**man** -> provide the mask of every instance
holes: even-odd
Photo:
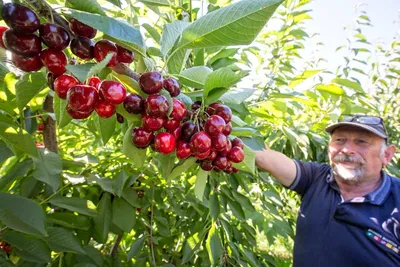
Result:
[[[283,185],[300,194],[302,201],[297,222],[297,226],[294,250],[294,266],[348,267],[386,266],[400,266],[400,179],[390,176],[382,170],[383,166],[389,163],[396,152],[396,146],[387,144],[388,136],[382,119],[378,117],[361,115],[347,116],[340,122],[328,126],[325,131],[332,135],[328,146],[329,165],[312,162],[303,162],[291,159],[279,152],[268,149],[256,152],[256,163],[258,167],[267,171],[272,175]]]

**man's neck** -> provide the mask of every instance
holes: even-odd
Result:
[[[382,181],[382,179],[380,175],[377,178],[361,182],[355,183],[350,182],[339,178],[335,178],[335,180],[339,188],[341,193],[344,200],[345,201],[352,199],[356,197],[362,197],[368,194],[378,188]]]

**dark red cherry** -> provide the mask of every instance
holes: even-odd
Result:
[[[168,132],[172,134],[175,138],[176,142],[177,141],[181,139],[181,134],[182,130],[181,126],[178,127],[172,130],[168,130]]]
[[[221,170],[225,170],[228,165],[228,159],[224,156],[218,156],[214,159],[213,164],[213,165],[217,167]]]
[[[162,75],[158,72],[146,72],[141,75],[139,79],[139,85],[143,92],[147,94],[156,94],[160,92],[162,90],[163,86],[163,79]]]
[[[211,115],[207,120],[204,125],[204,128],[207,133],[211,136],[217,136],[222,133],[226,126],[226,124],[223,118],[217,115]]]
[[[194,134],[199,131],[199,129],[196,124],[192,123],[194,122],[186,121],[182,126],[182,133],[181,138],[184,140],[189,141]]]
[[[232,117],[232,113],[231,109],[227,106],[226,105],[222,105],[218,107],[217,107],[214,114],[217,115],[221,116],[225,121],[227,123],[229,123],[231,121]]]
[[[94,58],[94,42],[90,39],[86,37],[82,36],[76,36],[71,42],[70,47],[73,54],[80,58],[84,60],[89,60]]]
[[[69,25],[71,30],[74,34],[78,36],[82,36],[86,37],[90,39],[94,38],[96,36],[97,30],[73,18],[72,17],[69,21]]]
[[[152,94],[147,97],[145,101],[145,107],[146,113],[150,115],[150,116],[157,117],[166,116],[169,109],[169,103],[166,97],[156,94]]]
[[[3,35],[3,41],[6,48],[12,52],[16,53],[16,54],[28,57],[33,57],[38,55],[42,49],[40,38],[37,35],[29,33],[26,34],[17,32],[14,30],[10,29],[5,31]]]
[[[170,117],[174,119],[174,120],[181,121],[186,117],[186,108],[184,104],[184,103],[179,100],[175,99],[173,99],[173,107],[172,111],[170,115]]]
[[[203,170],[207,171],[211,171],[214,167],[211,161],[207,160],[203,160],[201,161],[200,162],[200,166]]]
[[[118,123],[120,123],[120,124],[124,123],[124,118],[121,114],[117,113],[116,115]]]
[[[107,65],[109,67],[113,67],[118,63],[117,58],[117,47],[112,41],[106,40],[99,40],[94,46],[94,57],[97,62],[99,62],[103,60],[109,53],[113,53],[113,55],[111,59]]]
[[[206,112],[210,115],[214,115],[217,107],[221,106],[223,104],[217,103],[214,103],[210,104],[207,108]]]
[[[21,70],[28,72],[32,72],[37,71],[41,69],[43,65],[39,57],[40,56],[30,57],[26,57],[18,55],[14,53],[12,53],[12,61],[15,66]]]
[[[115,81],[113,81],[106,80],[101,83],[99,91],[100,94],[106,101],[115,105],[120,104],[125,100],[126,94],[126,90],[124,86],[120,83]]]
[[[218,151],[218,155],[221,156],[227,156],[231,150],[232,148],[232,144],[230,139],[228,137],[227,140],[227,144],[226,148],[221,151]]]
[[[56,75],[60,75],[64,73],[66,70],[67,61],[68,61],[66,56],[64,52],[51,49],[47,48],[49,49],[44,49],[40,54],[40,58],[44,66],[52,73]]]
[[[62,74],[55,79],[54,84],[54,89],[58,96],[62,99],[66,99],[68,90],[73,86],[78,85],[80,82],[74,77],[70,75],[66,74]]]
[[[143,112],[144,112],[145,108],[144,105],[145,101],[144,100],[140,95],[136,94],[128,94],[125,99],[123,105],[126,111],[131,114],[139,114]]]
[[[67,97],[67,101],[68,105],[70,105],[73,110],[79,112],[91,112],[94,110],[99,98],[97,90],[94,87],[86,85],[75,85],[68,90]]]
[[[244,144],[242,140],[240,138],[236,138],[232,140],[232,147],[235,147],[236,146],[241,148],[242,149],[244,148]]]
[[[66,30],[58,25],[47,23],[44,24],[41,24],[39,28],[39,35],[42,41],[48,48],[52,48],[59,51],[63,50],[68,47],[68,46],[70,42],[70,38]]]
[[[199,109],[201,107],[202,103],[201,101],[196,101],[192,103],[191,107],[193,111]]]
[[[222,134],[218,134],[217,136],[211,137],[212,143],[212,147],[217,151],[221,151],[225,149],[227,145],[227,138],[226,136]]]
[[[67,113],[74,119],[83,119],[87,118],[91,115],[92,111],[88,112],[80,112],[73,110],[71,106],[69,105],[67,105],[66,108]]]
[[[163,87],[170,93],[171,97],[175,97],[179,95],[181,91],[180,90],[180,86],[178,82],[173,78],[168,78],[163,81]]]
[[[170,131],[171,131],[179,127],[180,123],[181,122],[176,120],[170,119],[172,120],[166,120],[165,125],[164,123],[164,128]]]
[[[223,133],[225,136],[229,136],[231,134],[232,130],[232,125],[230,121],[229,123],[227,123],[223,131]]]
[[[129,64],[133,62],[134,60],[134,52],[122,47],[118,45],[116,45],[117,47],[117,61],[120,62]]]
[[[212,148],[210,152],[210,153],[206,159],[210,161],[212,161],[216,158],[217,154],[217,152]]]
[[[99,99],[95,107],[95,110],[98,115],[103,118],[108,118],[115,114],[116,108],[115,110],[115,105],[107,102],[100,98]]]
[[[190,142],[191,149],[193,154],[203,153],[210,149],[211,147],[211,139],[209,135],[205,132],[203,131],[201,131],[196,133],[191,137]]]
[[[2,11],[2,16],[7,26],[19,32],[24,33],[31,33],[35,31],[39,28],[40,24],[39,18],[35,12],[24,6],[14,3],[8,3],[4,5]]]
[[[6,49],[6,48],[3,41],[3,35],[5,31],[9,29],[8,27],[0,26],[0,47],[1,47],[5,49]]]
[[[202,160],[206,159],[209,155],[211,153],[211,149],[208,149],[208,150],[204,152],[196,153],[194,155],[197,159]]]
[[[95,88],[99,90],[100,88],[100,86],[102,82],[100,79],[100,78],[94,76],[90,78],[89,77],[88,84],[89,86],[93,86]]]
[[[168,154],[174,151],[176,146],[176,142],[174,136],[171,134],[167,132],[162,132],[160,133],[159,133],[155,136],[154,141],[156,151],[163,154]]]
[[[152,131],[157,131],[161,129],[163,127],[166,120],[166,117],[157,117],[155,118],[145,114],[142,115],[142,119],[143,127],[144,127]]]
[[[191,151],[189,142],[183,141],[179,141],[177,145],[176,152],[176,154],[177,158],[181,159],[185,159],[191,156],[192,152]]]
[[[154,136],[153,132],[142,127],[138,127],[132,130],[132,141],[135,146],[141,148],[145,148],[149,146],[152,141],[154,137]]]
[[[232,148],[228,154],[228,159],[232,161],[232,162],[239,163],[243,161],[244,159],[244,152],[240,147],[236,146],[234,147],[232,147]]]
[[[53,74],[50,72],[48,72],[47,75],[47,84],[50,89],[54,91],[54,83],[55,79],[59,76]]]

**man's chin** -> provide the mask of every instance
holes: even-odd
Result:
[[[344,181],[354,182],[358,182],[360,179],[360,172],[362,172],[358,169],[350,168],[344,168],[346,167],[336,165],[336,166],[333,167],[333,172],[336,177]]]

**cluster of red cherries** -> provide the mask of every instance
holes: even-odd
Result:
[[[172,78],[163,79],[162,75],[158,72],[145,72],[139,79],[139,84],[142,91],[148,95],[145,99],[138,94],[129,94],[124,101],[124,107],[130,114],[141,114],[142,126],[132,129],[132,143],[139,148],[145,148],[150,146],[156,151],[163,154],[169,154],[176,150],[176,158],[183,159],[191,157],[197,158],[202,169],[208,171],[214,170],[230,173],[239,171],[231,163],[241,163],[244,159],[244,145],[241,139],[237,138],[232,140],[228,137],[232,130],[231,120],[232,113],[229,107],[219,103],[213,103],[205,108],[200,101],[194,102],[189,111],[180,100],[173,98],[180,94],[180,88],[178,82]],[[169,116],[170,103],[166,97],[160,93],[163,88],[168,91],[172,99],[172,110]]]
[[[3,5],[2,14],[3,18],[8,27],[0,26],[0,46],[5,49],[9,50],[12,54],[12,61],[15,66],[20,69],[27,72],[39,71],[44,65],[53,76],[57,77],[65,72],[68,61],[67,57],[63,50],[70,46],[71,52],[81,59],[86,60],[94,59],[98,62],[102,61],[108,53],[114,53],[108,64],[109,67],[113,67],[118,63],[132,63],[134,59],[134,53],[108,40],[100,40],[94,43],[92,39],[96,36],[97,30],[73,18],[69,20],[70,31],[75,35],[72,40],[67,30],[60,26],[50,23],[45,23],[41,24],[38,15],[30,9],[22,5],[14,3],[8,3]],[[46,47],[45,49],[41,48],[43,43]],[[38,31],[39,34],[34,34]]]

